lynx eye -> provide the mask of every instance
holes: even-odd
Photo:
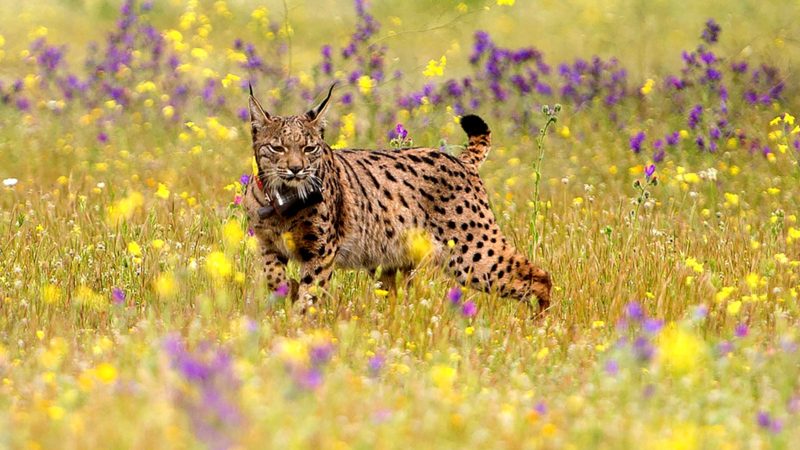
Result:
[[[317,145],[313,145],[311,146],[307,146],[304,148],[304,152],[307,154],[313,154],[317,153],[320,149],[321,148]]]
[[[284,153],[286,148],[279,146],[266,145],[266,147],[271,153],[280,154]]]

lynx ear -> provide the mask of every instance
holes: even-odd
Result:
[[[324,128],[324,116],[330,104],[329,101],[336,83],[334,82],[330,87],[327,95],[324,100],[315,107],[310,110],[306,113],[306,116],[313,125],[321,130]]]
[[[260,104],[254,96],[251,84],[249,87],[250,94],[249,101],[249,108],[253,138],[255,138],[257,131],[265,126],[267,121],[271,120],[271,116],[262,108]]]

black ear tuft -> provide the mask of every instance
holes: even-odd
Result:
[[[263,108],[253,94],[252,87],[250,85],[249,107],[251,126],[251,133],[253,138],[255,139],[258,132],[261,129],[265,126],[267,122],[271,120],[271,116]]]
[[[306,117],[310,120],[319,124],[323,123],[321,119],[327,110],[332,93],[332,92],[336,85],[335,81],[330,87],[326,97],[320,104],[310,110],[306,113]]]
[[[478,116],[470,114],[465,116],[461,118],[460,123],[461,127],[466,133],[469,137],[476,136],[484,135],[489,133],[489,128],[485,121]]]

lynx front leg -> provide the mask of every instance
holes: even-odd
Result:
[[[298,300],[297,309],[303,312],[316,303],[319,297],[321,290],[325,288],[331,277],[333,270],[333,257],[327,261],[322,259],[309,261],[301,266],[301,278],[298,289]]]
[[[267,286],[270,292],[273,292],[284,289],[288,289],[287,296],[293,300],[297,298],[298,288],[298,282],[294,280],[290,280],[286,275],[286,267],[287,259],[279,254],[265,249],[261,251],[264,261],[264,274]]]
[[[324,244],[307,242],[308,246],[300,249],[299,253],[302,261],[301,268],[300,281],[298,289],[298,303],[297,307],[301,312],[305,312],[307,308],[315,304],[319,296],[321,290],[325,288],[331,277],[333,270],[333,263],[338,249],[334,244],[329,242]]]

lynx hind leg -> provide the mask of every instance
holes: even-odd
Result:
[[[381,289],[391,292],[396,292],[398,287],[397,278],[399,273],[402,277],[402,272],[407,272],[410,268],[406,269],[394,268],[388,269],[375,269],[372,276],[377,278],[381,285]]]
[[[459,282],[464,285],[486,292],[497,291],[502,297],[509,297],[526,302],[533,296],[537,298],[540,311],[545,311],[550,305],[550,292],[552,284],[549,274],[529,261],[512,247],[504,243],[496,246],[475,248],[465,245],[460,248],[461,251],[451,256],[450,267]]]

